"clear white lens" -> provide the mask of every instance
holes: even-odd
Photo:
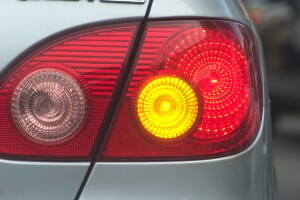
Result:
[[[15,89],[12,99],[12,114],[14,122],[24,135],[35,141],[55,143],[60,141],[68,137],[77,130],[83,119],[85,114],[86,103],[84,94],[78,83],[71,77],[63,72],[52,69],[41,69],[26,76]]]

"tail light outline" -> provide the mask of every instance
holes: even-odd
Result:
[[[103,23],[94,23],[80,26],[68,29],[50,36],[44,39],[26,50],[13,61],[2,71],[2,75],[0,79],[0,83],[1,87],[6,84],[9,78],[13,76],[20,68],[30,61],[30,60],[48,49],[50,49],[57,44],[63,43],[65,41],[84,35],[90,34],[96,32],[104,32],[108,30],[117,29],[132,28],[131,40],[126,41],[129,43],[126,54],[125,54],[122,67],[120,69],[120,73],[123,71],[124,65],[127,61],[128,57],[128,52],[130,52],[132,48],[136,33],[140,23],[137,21],[128,21],[122,20],[118,23],[110,23],[110,21]],[[40,161],[88,161],[92,160],[93,155],[98,151],[95,146],[101,133],[99,133],[100,124],[98,124],[98,128],[95,139],[94,138],[93,143],[90,148],[89,153],[84,156],[72,156],[50,155],[49,156],[32,154],[31,155],[23,154],[11,154],[0,152],[0,158],[7,159],[19,160]],[[56,144],[44,146],[37,142],[31,141],[24,137],[29,145],[39,148],[43,149],[48,147],[53,148],[59,148],[64,145],[67,141],[63,141]],[[72,142],[78,138],[81,134],[81,133],[69,138],[68,142]],[[78,129],[86,128],[86,124],[81,124]],[[92,104],[90,98],[87,97],[88,104]],[[84,91],[89,97],[91,91]],[[90,114],[86,113],[84,118],[89,118]],[[118,78],[116,82],[116,88],[118,84]],[[82,89],[85,87],[81,85]],[[78,130],[74,131],[78,133]],[[104,119],[106,112],[103,117]],[[84,88],[89,90],[89,88]],[[18,131],[15,127],[14,129]]]
[[[254,46],[252,51],[256,59],[254,59],[257,71],[254,72],[252,68],[249,68],[249,74],[256,77],[255,83],[259,85],[258,88],[258,93],[260,93],[259,97],[260,107],[260,120],[258,123],[256,132],[258,131],[261,123],[262,109],[262,85],[260,63],[259,65],[256,46]],[[95,149],[96,145],[93,145],[91,152],[92,155],[98,152],[98,160],[105,161],[149,161],[146,159],[128,159],[130,160],[120,158],[114,159],[104,159],[100,157],[102,153],[101,149],[107,145],[105,138],[102,142],[100,149]],[[163,157],[157,161],[165,159],[166,160],[181,160],[200,159],[204,159],[217,157],[230,155],[238,152],[244,149],[250,145],[254,141],[255,137],[249,144],[246,144],[238,150],[227,154],[214,156],[204,156],[195,158],[187,157],[186,158],[182,157],[174,159],[174,158],[168,159],[170,158]],[[17,67],[25,60],[29,58],[45,46],[47,43],[37,48],[34,52],[28,54],[25,58],[24,58],[17,62],[19,64],[12,64],[15,66],[11,69],[9,69],[10,72],[14,72]],[[132,36],[131,44],[128,49],[127,54],[124,61],[125,65],[126,65],[128,57],[130,57],[129,52],[130,54],[132,46],[136,39],[136,33],[139,26],[135,21],[136,25],[136,29]],[[5,75],[0,79],[1,86],[6,79],[6,77],[10,77],[10,73],[4,73],[8,70],[5,70],[1,73]],[[215,22],[220,21],[226,23],[235,23],[240,24],[236,22],[231,22],[223,20],[205,20],[197,19],[197,21],[213,21]],[[53,36],[54,40],[50,39],[51,43],[60,39],[69,36],[66,34],[61,37]],[[167,22],[176,23],[181,22],[179,21],[185,22],[189,22],[193,20],[168,20]],[[114,26],[118,27],[120,25],[119,23],[114,25],[100,26],[89,29],[94,29]],[[144,40],[146,36],[147,30],[145,30],[142,41],[139,46],[139,49],[141,49],[143,45]],[[44,160],[54,160],[63,161],[60,159],[52,158],[48,158]],[[252,34],[251,29],[243,25],[248,31],[248,33]],[[94,143],[95,144],[99,141],[99,132]],[[83,32],[87,29],[80,28],[78,32]],[[111,131],[106,133],[109,140],[110,134],[111,136]],[[130,69],[133,74],[135,64]],[[40,157],[36,157],[38,161],[44,161]],[[165,20],[154,20],[153,22],[157,21],[162,22],[166,22]],[[116,88],[123,83],[117,82]],[[253,42],[255,43],[254,35],[252,35]],[[137,55],[135,62],[136,63],[139,57]],[[117,117],[111,119],[115,122]],[[107,116],[108,109],[105,114]],[[63,158],[67,161],[69,159]],[[130,24],[129,22],[124,24]],[[122,69],[120,74],[122,75]],[[25,161],[27,158],[25,155]],[[30,157],[29,160],[33,160]],[[74,159],[77,160],[82,160],[80,159]],[[15,157],[12,158],[15,159]],[[120,81],[120,76],[119,79]],[[129,82],[132,80],[128,81]]]
[[[148,29],[151,23],[155,24],[156,23],[178,24],[182,23],[182,24],[186,23],[188,26],[190,22],[191,23],[196,22],[200,23],[223,24],[234,27],[233,29],[239,26],[243,35],[244,36],[248,36],[248,41],[249,39],[251,45],[248,44],[242,49],[245,50],[245,54],[250,54],[251,64],[251,68],[248,64],[248,67],[249,78],[253,87],[250,92],[257,92],[255,97],[258,104],[258,110],[257,121],[254,127],[250,125],[247,129],[251,129],[250,134],[248,134],[248,138],[236,139],[236,143],[240,142],[234,149],[228,150],[221,152],[217,152],[219,148],[223,149],[222,145],[218,147],[216,153],[210,154],[197,155],[167,156],[157,156],[157,157],[148,155],[132,157],[127,155],[120,154],[120,156],[105,155],[105,148],[110,144],[108,144],[113,135],[112,130],[109,134],[109,136],[106,142],[102,144],[102,147],[98,154],[97,161],[106,162],[136,162],[140,161],[144,162],[161,161],[174,161],[197,160],[209,159],[227,156],[235,154],[240,152],[244,150],[250,146],[255,140],[261,127],[263,110],[263,91],[261,66],[259,61],[257,42],[254,34],[250,28],[243,24],[239,22],[231,21],[220,19],[203,19],[195,18],[193,19],[157,19],[148,21],[146,27],[144,35],[139,47],[139,53],[135,61],[135,65],[134,65],[132,69],[134,74],[136,69],[134,67],[137,66],[137,63],[140,57],[141,52],[147,36]],[[169,143],[168,141],[163,142],[157,141],[159,140],[154,141],[152,140],[153,143],[164,145]],[[119,116],[117,116],[114,122],[114,126],[115,128]],[[248,115],[251,105],[249,105],[246,115]],[[130,85],[129,84],[127,88],[127,94],[130,89]],[[243,120],[241,125],[245,125],[245,120]],[[122,105],[118,112],[121,113]],[[241,38],[239,39],[243,40],[246,38]],[[148,138],[144,136],[144,140]],[[121,102],[124,103],[125,99]],[[134,153],[129,150],[128,152]],[[133,77],[132,75],[131,80],[132,81]],[[226,148],[226,143],[224,147]],[[171,150],[173,148],[170,146]],[[219,140],[222,141],[222,138]],[[172,141],[170,144],[172,145]],[[173,145],[175,145],[174,141]]]

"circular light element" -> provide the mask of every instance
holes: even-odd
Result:
[[[64,72],[52,69],[41,69],[31,73],[24,78],[15,89],[12,99],[12,103],[11,107],[12,111],[12,115],[14,122],[23,134],[30,139],[36,142],[52,144],[55,144],[72,135],[77,129],[83,120],[86,108],[86,103],[84,94],[78,83],[70,76]]]
[[[147,83],[139,94],[137,98],[136,106],[138,118],[143,127],[151,134],[157,138],[170,139],[178,138],[188,132],[193,126],[199,115],[199,111],[198,98],[193,88],[185,81],[178,77],[165,75],[163,76],[159,76]]]
[[[241,42],[231,30],[224,28],[221,33],[219,28],[206,27],[208,28],[195,28],[182,33],[171,42],[161,56],[165,60],[160,67],[162,70],[171,69],[176,70],[177,73],[184,74],[195,84],[197,85],[203,98],[204,110],[201,122],[198,126],[194,136],[203,139],[214,139],[223,138],[222,140],[230,139],[240,131],[235,131],[241,129],[241,125],[247,117],[249,112],[252,95],[251,83],[247,55]]]

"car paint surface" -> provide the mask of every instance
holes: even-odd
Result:
[[[226,157],[197,161],[147,162],[97,162],[94,166],[80,197],[80,199],[210,199],[224,199],[233,200],[274,199],[273,194],[275,189],[271,147],[271,136],[268,93],[266,85],[263,84],[263,113],[261,126],[255,142],[244,151],[237,154]],[[65,1],[32,1],[2,0],[0,4],[1,22],[0,42],[2,50],[0,57],[0,73],[5,68],[12,66],[17,56],[23,53],[33,45],[52,35],[74,27],[92,23],[107,24],[115,22],[141,21],[145,14],[149,3],[148,0],[143,4],[112,3],[80,1],[73,2]],[[29,162],[0,160],[0,199],[74,199],[77,192],[88,169],[90,163],[74,162],[69,163],[59,162]],[[172,0],[171,5],[169,0],[154,0],[149,15],[149,20],[180,19],[213,19],[233,21],[246,25],[257,35],[240,2],[233,0]],[[258,49],[265,82],[264,64],[261,45],[257,36]]]
[[[268,92],[264,84],[264,94],[263,121],[255,142],[246,150],[238,154],[222,158],[197,161],[168,162],[120,163],[96,163],[86,186],[82,194],[82,199],[95,199],[99,197],[107,199],[228,199],[232,200],[245,199],[274,199],[273,195],[274,189],[273,181],[274,175],[272,160],[270,138],[271,137]],[[155,0],[153,3],[149,16],[149,20],[168,19],[177,18],[181,19],[196,18],[202,18],[207,19],[214,18],[231,21],[237,21],[247,26],[255,32],[252,24],[248,18],[246,12],[238,2],[229,0],[227,1],[221,0],[215,1],[195,0],[186,1],[184,0],[176,0],[172,1],[172,6],[168,9],[165,8],[171,5],[169,0]],[[261,67],[264,63],[259,38],[256,38],[260,55]]]
[[[0,57],[0,74],[6,68],[12,67],[17,58],[20,54],[24,55],[30,52],[33,45],[35,45],[45,38],[77,26],[89,24],[106,24],[126,19],[138,21],[144,17],[147,7],[147,3],[143,4],[126,4],[91,2],[85,0],[77,1],[30,1],[8,0],[0,0],[0,23],[1,27],[0,36],[0,46],[1,50]],[[35,199],[64,200],[74,199],[90,164],[89,162],[36,162],[8,161],[0,158],[0,199],[16,199],[31,200]]]

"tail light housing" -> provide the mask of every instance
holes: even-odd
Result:
[[[132,74],[126,93],[116,117],[113,121],[111,131],[99,136],[98,133],[116,87],[122,88],[122,82],[117,83],[130,49],[138,23],[134,23],[86,29],[62,36],[34,51],[15,66],[2,78],[0,89],[0,114],[4,116],[0,122],[0,157],[5,158],[39,160],[89,160],[95,155],[98,161],[171,160],[204,159],[228,155],[244,150],[254,141],[260,126],[262,111],[261,75],[259,61],[256,51],[255,37],[248,28],[238,23],[214,20],[154,21],[147,23],[134,65],[130,67]],[[99,141],[103,142],[100,149],[95,149]]]
[[[227,155],[243,150],[253,142],[260,126],[262,111],[262,101],[260,68],[256,51],[254,35],[244,26],[235,22],[212,21],[168,21],[158,22],[154,21],[148,23],[142,44],[140,48],[132,79],[113,129],[102,152],[98,155],[99,160],[174,160],[208,158]]]
[[[125,61],[137,24],[137,23],[91,28],[67,34],[48,43],[33,52],[10,70],[3,78],[0,88],[0,113],[2,117],[0,121],[0,154],[2,158],[7,158],[37,160],[90,160],[92,156],[93,146],[108,105],[115,88],[119,75]]]

